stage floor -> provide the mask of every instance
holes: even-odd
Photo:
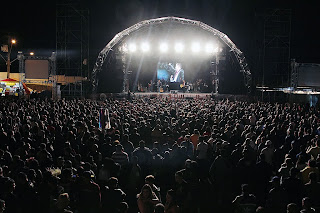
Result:
[[[179,98],[210,98],[212,95],[212,93],[192,93],[174,92],[168,92],[164,93],[154,92],[136,92],[132,94],[134,95],[132,96],[139,97],[145,97],[143,96],[152,97],[162,97]],[[220,95],[218,94],[213,94],[216,95]]]
[[[232,100],[244,100],[242,101],[248,100],[248,96],[246,95],[223,94],[207,93],[193,93],[173,92],[167,92],[163,93],[155,92],[133,92],[135,93],[131,93],[131,97],[134,98],[142,98],[146,97],[151,98],[159,97],[160,98],[181,99],[208,99],[212,98],[218,100],[223,100],[227,99]],[[128,93],[99,93],[101,94],[97,94],[97,96],[93,97],[93,99],[98,98],[102,100],[106,98],[125,99],[129,98],[128,97]]]

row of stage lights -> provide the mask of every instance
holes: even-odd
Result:
[[[176,42],[173,47],[175,52],[178,53],[182,53],[186,50],[190,50],[194,53],[199,53],[202,51],[209,54],[213,54],[221,51],[221,50],[218,45],[216,45],[212,43],[208,43],[204,45],[202,45],[198,42],[196,42],[192,43],[190,47],[186,48],[184,44],[180,42]],[[151,49],[150,44],[146,42],[142,42],[140,45],[139,49],[136,43],[132,43],[126,44],[122,47],[122,50],[127,53],[133,53],[137,51],[140,50],[145,53],[150,51]],[[169,45],[166,43],[160,43],[158,49],[161,53],[165,53],[169,51]]]

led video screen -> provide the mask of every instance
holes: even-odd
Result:
[[[298,71],[298,86],[316,87],[320,87],[320,80],[319,82],[320,76],[320,66],[317,64],[302,64],[297,67]]]
[[[184,71],[183,66],[181,63],[173,62],[159,62],[157,66],[157,80],[159,80],[173,83],[174,82],[183,82],[184,80]]]
[[[25,60],[25,78],[28,79],[48,79],[49,77],[49,61],[47,60]]]

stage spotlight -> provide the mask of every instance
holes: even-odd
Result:
[[[125,52],[123,53],[127,53],[129,50],[128,51],[128,46],[129,45],[126,44],[122,45],[119,49],[119,50]]]
[[[150,47],[148,43],[144,42],[141,44],[141,49],[144,53],[145,52],[149,51]]]
[[[167,52],[168,48],[168,47],[167,43],[161,43],[159,47],[160,51],[163,52]]]
[[[192,52],[197,53],[200,51],[200,44],[198,42],[194,42],[193,44],[192,42],[192,48],[191,46]]]
[[[129,44],[128,48],[130,52],[135,52],[137,48],[136,49],[136,45],[134,43],[130,43],[132,44]]]
[[[211,43],[209,43],[205,46],[207,47],[205,48],[207,53],[217,53],[219,49],[219,47]]]
[[[175,46],[175,51],[179,53],[181,53],[183,51],[184,47],[182,43],[176,43]]]

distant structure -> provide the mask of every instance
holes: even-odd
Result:
[[[57,64],[57,75],[74,76],[80,76],[88,79],[90,78],[89,67],[89,10],[82,7],[80,0],[58,0],[56,6],[56,42]],[[63,90],[68,90],[67,93],[73,93],[77,91],[81,92],[82,96],[82,82],[78,82],[77,84],[69,85],[64,88],[61,88],[63,93]],[[72,92],[69,90],[74,90]]]
[[[290,52],[291,30],[291,21],[292,13],[291,9],[265,9],[263,16],[263,32],[262,55],[262,73],[259,75],[261,79],[257,82],[262,86],[273,87],[290,87]]]

